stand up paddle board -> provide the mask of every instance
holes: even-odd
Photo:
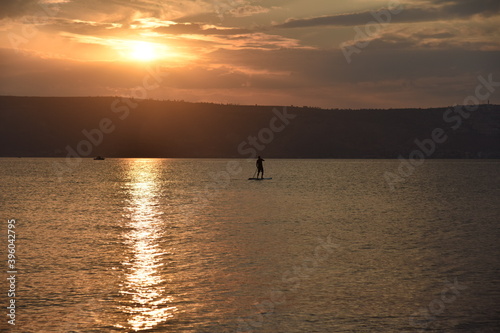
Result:
[[[248,180],[270,180],[273,178],[248,178]]]

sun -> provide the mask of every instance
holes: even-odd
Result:
[[[174,63],[184,64],[188,61],[192,61],[197,58],[193,55],[179,51],[176,46],[168,45],[162,42],[145,41],[129,39],[127,40],[123,39],[117,40],[112,39],[107,41],[111,47],[115,49],[122,61],[148,64],[149,63],[157,63],[168,60],[171,64]]]
[[[151,61],[156,59],[160,57],[160,52],[161,54],[160,47],[157,45],[149,42],[135,41],[130,44],[130,57],[135,60],[140,61]]]

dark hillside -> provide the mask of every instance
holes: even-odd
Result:
[[[266,157],[312,158],[397,158],[400,154],[406,157],[418,147],[414,140],[430,139],[434,128],[442,128],[448,137],[445,141],[436,145],[437,149],[430,157],[437,158],[500,158],[500,107],[495,105],[483,105],[467,119],[445,108],[388,110],[330,110],[290,106],[286,108],[288,113],[296,116],[282,129],[283,120],[278,119],[271,123],[276,111],[283,112],[283,107],[226,105],[169,101],[128,101],[112,97],[55,98],[25,97],[0,97],[0,156],[67,156],[68,148],[78,151],[81,156],[134,157],[248,157],[252,149],[259,148]],[[102,140],[94,129],[98,128],[103,120],[109,133],[103,133]],[[94,143],[86,146],[82,141],[91,141],[83,134],[84,130],[95,134]],[[256,142],[242,143],[253,139],[248,136],[257,137]]]

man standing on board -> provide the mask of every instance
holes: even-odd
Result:
[[[261,174],[261,179],[265,178],[264,177],[264,172],[263,163],[261,162],[266,161],[259,156],[256,162],[256,166],[258,171],[257,174],[257,178],[259,178],[259,174]]]

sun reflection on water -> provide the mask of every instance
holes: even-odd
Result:
[[[162,249],[160,242],[163,233],[161,217],[163,213],[159,207],[159,198],[161,194],[160,182],[161,160],[130,160],[127,172],[130,180],[126,185],[126,190],[129,195],[128,204],[125,208],[124,216],[127,222],[127,231],[124,235],[124,240],[130,251],[130,255],[122,263],[126,273],[125,280],[122,284],[120,292],[126,300],[121,309],[127,316],[127,328],[137,331],[154,328],[173,317],[177,308],[171,305],[174,299],[166,293],[167,282],[161,273],[165,262],[165,257],[169,254]]]

